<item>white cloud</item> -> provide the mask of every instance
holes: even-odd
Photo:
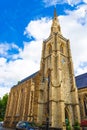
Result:
[[[43,2],[44,2],[46,7],[49,6],[57,6],[55,5],[59,4],[67,3],[67,0],[43,0]]]
[[[72,6],[80,4],[82,2],[87,3],[87,0],[43,0],[43,2],[44,2],[46,7],[51,6],[56,6],[57,4],[61,4],[66,3]]]
[[[33,36],[36,40],[43,40],[43,39],[48,37],[50,32],[47,32],[50,30],[51,22],[50,18],[41,18],[41,19],[33,21],[30,22],[26,28],[24,32],[24,36],[26,33],[28,36],[29,37]],[[37,34],[37,32],[38,32],[38,33]]]
[[[7,59],[2,57],[0,59],[0,89],[1,89],[0,93],[0,97],[2,97],[2,96],[6,91],[8,92],[12,86],[18,83],[18,81],[19,81],[30,75],[35,72],[39,70],[40,62],[41,51],[38,50],[41,50],[42,44],[42,40],[37,40],[39,41],[33,41],[29,43],[25,42],[24,43],[24,49],[19,52],[20,53],[16,55],[16,60],[11,60],[8,62],[7,63]],[[15,55],[14,57],[14,53],[12,56],[12,59],[14,59]],[[18,60],[17,58],[18,56]]]
[[[76,5],[82,2],[84,0],[67,0],[68,4],[74,6],[72,5]]]
[[[9,44],[4,43],[6,44],[0,43],[0,56],[2,54],[7,55],[7,52],[9,48]]]
[[[2,57],[1,59],[0,57],[0,66],[2,66],[6,63],[6,59]]]
[[[87,0],[83,0],[83,2],[87,3]]]
[[[0,96],[2,99],[3,95],[5,95],[7,92],[9,95],[10,88],[6,87],[2,88],[4,87],[0,87]]]
[[[15,49],[19,51],[20,51],[20,49],[15,43],[11,43],[3,42],[5,43],[0,43],[0,56],[11,56],[7,54],[9,53],[9,51],[13,49]]]
[[[71,16],[71,17],[77,21],[79,22],[77,23],[86,24],[87,22],[87,5],[81,5],[83,6],[79,6],[75,9],[77,10],[72,11],[66,10],[66,13]]]

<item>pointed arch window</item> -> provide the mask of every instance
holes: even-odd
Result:
[[[46,59],[47,63],[47,64],[48,69],[51,65],[51,60],[52,48],[51,44],[50,43],[47,47],[47,61]]]
[[[67,107],[65,107],[65,122],[67,126],[69,123],[69,111]]]
[[[52,46],[50,44],[48,48],[48,53],[51,54],[52,52]]]
[[[60,52],[63,53],[64,51],[63,45],[61,43],[60,48]]]
[[[68,119],[69,121],[69,116],[67,106],[65,109],[65,119]]]

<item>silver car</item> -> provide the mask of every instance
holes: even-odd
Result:
[[[39,130],[39,128],[34,124],[36,123],[25,121],[19,121],[16,126],[16,130]]]

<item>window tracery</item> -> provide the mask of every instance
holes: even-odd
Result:
[[[47,49],[47,67],[49,68],[51,65],[51,60],[52,48],[51,44],[48,44]]]

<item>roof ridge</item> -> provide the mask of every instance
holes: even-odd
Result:
[[[74,77],[76,78],[87,74],[87,72],[76,76]]]

